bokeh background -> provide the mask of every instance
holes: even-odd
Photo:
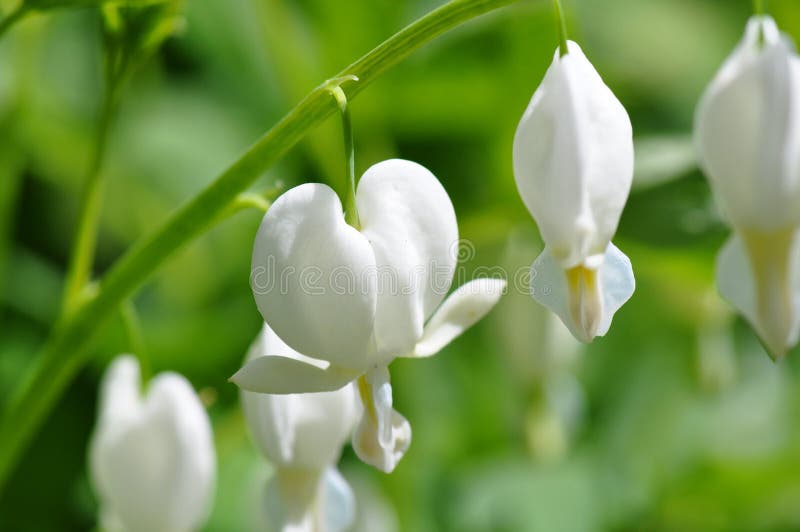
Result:
[[[632,300],[620,310],[608,335],[582,347],[527,295],[511,290],[489,317],[431,360],[398,360],[391,366],[396,408],[410,420],[415,439],[394,474],[386,476],[360,463],[347,447],[340,467],[357,489],[361,531],[779,531],[800,529],[800,355],[773,364],[748,328],[716,294],[713,282],[714,257],[728,232],[695,165],[690,136],[694,106],[706,83],[738,40],[752,8],[747,0],[564,0],[570,32],[629,111],[636,136],[637,176],[615,243],[632,258],[638,285]],[[171,211],[207,184],[308,91],[409,22],[441,3],[429,0],[187,0],[185,32],[169,41],[132,79],[112,131],[96,273],[100,274],[136,239],[157,227]],[[511,142],[517,122],[551,60],[557,41],[550,1],[523,1],[447,33],[381,78],[352,102],[358,173],[384,158],[401,157],[421,162],[441,179],[454,201],[465,246],[461,275],[500,265],[511,273],[530,264],[542,247],[536,228],[516,192],[511,169]],[[101,96],[101,41],[96,10],[59,10],[26,19],[0,41],[0,401],[18,384],[55,320]],[[250,210],[225,221],[176,255],[135,297],[153,369],[176,370],[188,376],[210,407],[218,454],[220,480],[208,531],[250,530],[270,471],[248,439],[235,387],[227,383],[261,325],[248,284],[250,253],[260,214]],[[87,444],[94,421],[98,380],[110,358],[130,348],[120,319],[114,319],[96,346],[91,362],[69,388],[20,462],[0,501],[0,531],[92,530],[97,506],[86,473]],[[254,189],[319,180],[341,189],[344,180],[340,128],[334,117],[267,173]],[[772,0],[768,6],[783,30],[800,39],[800,2]]]

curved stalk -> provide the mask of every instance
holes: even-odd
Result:
[[[2,489],[17,458],[55,402],[87,360],[91,343],[115,309],[140,286],[166,259],[209,227],[240,193],[270,167],[311,130],[319,125],[338,108],[324,84],[314,90],[197,196],[175,212],[157,231],[133,245],[117,262],[91,293],[66,315],[42,349],[27,377],[13,393],[0,422],[0,489]],[[407,26],[338,74],[336,77],[357,76],[360,81],[348,87],[347,96],[350,100],[384,72],[439,35],[478,16],[512,3],[517,0],[452,0]]]
[[[22,4],[0,20],[0,37],[4,35],[12,26],[24,18],[29,13],[29,9],[23,4]]]
[[[62,307],[62,316],[67,315],[79,302],[83,292],[90,280],[94,260],[98,228],[102,206],[103,186],[102,172],[105,159],[111,126],[115,112],[118,92],[112,77],[108,76],[101,112],[94,142],[94,150],[84,186],[80,204],[80,215],[74,246],[67,271]]]

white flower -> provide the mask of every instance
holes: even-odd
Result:
[[[616,231],[620,216],[631,187],[633,172],[633,148],[631,123],[625,110],[575,43],[569,40],[567,54],[559,58],[558,50],[541,84],[534,94],[519,124],[514,141],[514,172],[519,193],[538,225],[546,247],[532,267],[532,294],[535,299],[557,313],[575,336],[586,343],[608,331],[614,313],[634,292],[634,280],[630,262],[610,241]]]
[[[150,382],[146,396],[142,397],[138,362],[133,356],[127,355],[116,358],[107,371],[102,382],[98,423],[91,443],[89,459],[93,484],[100,500],[102,527],[107,530],[134,532],[186,532],[201,528],[210,510],[215,482],[215,456],[210,421],[199,399],[186,378],[174,373],[161,373]]]
[[[761,337],[772,356],[779,358],[797,342],[800,329],[800,248],[798,229],[800,225],[800,61],[790,40],[780,33],[773,19],[767,16],[754,16],[748,22],[743,39],[725,62],[706,90],[698,106],[695,119],[696,142],[701,163],[721,207],[736,231],[719,255],[717,274],[720,291],[750,322]]]
[[[387,366],[398,356],[421,357],[433,355],[487,313],[500,297],[506,281],[481,279],[467,283],[442,303],[451,284],[455,266],[458,234],[454,209],[443,187],[427,169],[408,160],[387,160],[366,170],[355,193],[361,227],[357,229],[346,224],[339,198],[331,188],[321,184],[305,184],[290,190],[277,199],[265,216],[255,240],[251,282],[259,310],[267,323],[288,346],[305,355],[325,362],[324,367],[280,356],[263,357],[250,362],[231,379],[245,390],[276,394],[333,391],[366,374],[359,382],[365,417],[353,442],[359,457],[385,471],[391,471],[410,443],[409,423],[393,410]]]
[[[355,503],[351,489],[336,468],[343,445],[351,435],[359,414],[359,406],[354,386],[350,383],[337,391],[302,394],[272,395],[241,390],[241,401],[250,432],[261,451],[275,465],[276,473],[268,485],[265,517],[270,530],[293,532],[324,530],[328,532],[336,532],[348,529],[354,521]],[[246,362],[278,352],[290,358],[319,366],[321,362],[303,356],[290,348],[266,324],[246,355]]]

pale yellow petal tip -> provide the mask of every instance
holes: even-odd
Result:
[[[578,334],[577,339],[584,343],[589,343],[597,336],[603,316],[603,306],[597,270],[586,268],[582,265],[566,270],[569,308],[569,313]]]

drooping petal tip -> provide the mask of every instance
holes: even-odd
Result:
[[[433,316],[425,327],[422,338],[417,343],[413,352],[407,356],[416,357],[427,357],[435,354],[486,315],[497,303],[505,291],[507,283],[505,279],[479,278],[466,283],[453,292],[436,311]]]
[[[635,281],[630,261],[615,245],[609,244],[599,268],[595,270],[582,267],[578,270],[564,270],[546,248],[537,258],[531,266],[531,294],[534,299],[558,315],[576,339],[586,343],[598,336],[604,336],[609,330],[613,316],[632,295],[635,288]]]
[[[405,454],[411,444],[411,428],[409,422],[400,414],[392,408],[392,389],[389,380],[389,373],[387,367],[381,367],[368,372],[359,382],[359,389],[364,407],[364,413],[352,439],[352,445],[358,457],[363,461],[386,473],[391,473]]]

